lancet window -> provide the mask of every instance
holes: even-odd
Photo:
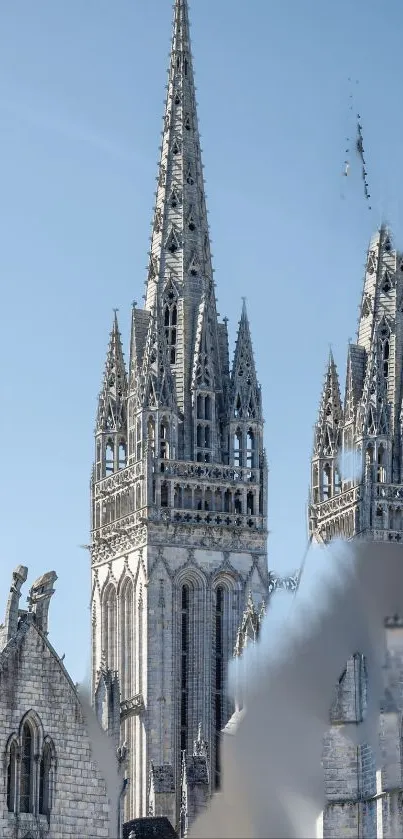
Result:
[[[175,364],[176,360],[177,330],[177,321],[178,317],[177,306],[177,296],[172,286],[166,290],[164,297],[164,324],[169,356],[171,364]]]
[[[17,740],[12,740],[8,752],[7,775],[7,806],[9,812],[16,812],[17,784],[17,771],[18,749],[18,745]]]
[[[187,584],[182,586],[181,595],[181,674],[180,705],[180,747],[182,752],[186,750],[187,746],[188,720],[188,701],[189,679],[189,661],[190,607],[190,588]]]
[[[52,749],[49,742],[45,742],[40,762],[39,793],[39,813],[47,815],[50,813],[51,807],[51,795],[52,791],[51,786],[52,760]]]
[[[6,785],[7,808],[9,812],[22,813],[43,814],[47,815],[51,812],[53,791],[55,764],[55,755],[53,743],[48,737],[43,740],[43,732],[40,720],[32,710],[23,720],[18,734],[14,733],[10,739],[6,751]]]
[[[29,813],[33,812],[33,808],[34,764],[34,743],[33,732],[29,723],[25,722],[22,729],[21,746],[20,792],[20,812],[25,813]]]
[[[103,603],[104,616],[103,625],[104,629],[103,648],[106,654],[108,668],[114,672],[117,668],[116,664],[117,628],[117,602],[115,586],[112,583],[107,586],[104,596]]]
[[[213,413],[213,407],[212,396],[203,392],[198,392],[196,398],[196,460],[199,462],[211,462],[212,456],[213,434],[213,425],[212,421]]]
[[[133,654],[133,585],[130,578],[125,581],[121,590],[120,603],[121,637],[122,641],[121,648],[121,668],[122,680],[121,687],[124,700],[130,698],[134,694],[132,670],[133,664],[132,658]]]
[[[224,669],[224,598],[225,592],[223,586],[218,586],[215,593],[216,600],[215,617],[215,789],[220,788],[221,772],[221,733],[224,723],[223,713]]]

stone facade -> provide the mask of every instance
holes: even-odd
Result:
[[[267,466],[263,443],[262,398],[257,378],[246,306],[242,310],[232,369],[229,362],[227,323],[218,318],[213,278],[191,52],[187,0],[176,0],[163,132],[144,309],[133,306],[129,368],[126,372],[118,321],[114,318],[96,421],[95,460],[92,483],[92,664],[94,701],[102,672],[119,673],[122,740],[127,744],[129,785],[125,806],[125,820],[147,816],[161,794],[149,782],[151,767],[163,767],[175,782],[175,812],[166,812],[178,827],[181,810],[181,781],[184,751],[190,758],[200,723],[208,745],[208,785],[210,794],[220,783],[220,731],[234,710],[226,688],[226,674],[248,592],[259,602],[267,595],[269,583],[267,564]]]
[[[56,577],[54,573],[44,575],[30,588],[29,611],[19,610],[18,604],[21,587],[27,576],[27,569],[20,565],[14,573],[7,606],[5,624],[0,627],[0,833],[2,839],[103,839],[109,838],[110,810],[105,783],[92,759],[91,748],[77,692],[62,662],[47,639],[49,603]]]
[[[403,339],[403,259],[394,248],[390,232],[382,226],[371,240],[367,257],[356,344],[349,344],[344,403],[341,398],[336,363],[330,354],[315,432],[311,470],[311,492],[309,510],[309,528],[313,540],[326,543],[336,537],[379,541],[400,542],[403,537],[403,461],[402,457]],[[326,802],[319,833],[325,837],[403,837],[402,805],[403,791],[401,756],[401,740],[403,661],[402,629],[398,618],[386,620],[386,639],[385,696],[381,714],[379,731],[382,765],[377,773],[374,757],[369,746],[357,747],[343,736],[343,726],[359,726],[365,716],[367,692],[370,688],[364,660],[359,653],[347,662],[345,671],[341,674],[330,716],[330,728],[324,744],[323,760]]]
[[[311,493],[309,509],[309,529],[314,539],[326,542],[336,536],[400,542],[403,536],[403,461],[402,457],[403,427],[402,401],[403,387],[403,258],[394,248],[390,232],[384,226],[372,237],[368,252],[356,343],[349,343],[344,404],[341,399],[336,363],[330,354],[315,432],[311,471]]]
[[[381,838],[403,837],[402,726],[403,702],[403,623],[398,619],[390,619],[385,622],[386,657],[384,675],[385,689],[379,717],[379,730],[375,733],[379,743],[380,764],[377,770],[376,756],[369,744],[355,745],[354,738],[348,738],[348,728],[360,726],[365,719],[371,683],[363,656],[357,654],[349,660],[336,688],[330,716],[330,727],[324,743],[323,760],[326,804],[317,836],[352,839],[356,837]]]

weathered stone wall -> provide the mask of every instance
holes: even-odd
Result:
[[[377,837],[403,837],[402,724],[403,700],[403,630],[398,620],[393,627],[393,620],[386,630],[384,683],[384,695],[380,710],[378,731],[380,763],[378,769],[371,747],[367,745],[356,746],[348,737],[348,726],[359,726],[365,717],[367,690],[370,694],[371,686],[363,658],[358,654],[350,659],[336,689],[330,715],[331,726],[325,738],[323,753],[323,764],[326,804],[323,816],[323,839],[333,839],[337,837],[370,839]]]
[[[12,649],[8,646],[0,653],[0,836],[4,839],[19,839],[28,835],[53,839],[106,839],[109,835],[109,807],[105,784],[91,758],[91,750],[79,702],[73,685],[63,665],[29,618],[26,630],[20,624],[19,641]],[[37,731],[35,750],[40,749],[45,737],[50,737],[55,747],[55,769],[52,806],[50,816],[27,813],[15,814],[7,811],[7,743],[13,734],[19,735],[22,720],[28,712],[34,712],[32,718]],[[34,758],[35,767],[39,758]]]
[[[105,595],[111,585],[116,589],[116,616],[111,625],[116,628],[114,657],[118,663],[122,684],[127,673],[131,671],[130,696],[142,696],[143,704],[122,726],[122,739],[126,739],[129,747],[129,770],[130,784],[125,803],[125,819],[146,816],[148,812],[148,783],[150,763],[172,765],[175,771],[177,808],[176,823],[179,817],[181,756],[180,741],[180,689],[181,587],[186,583],[191,583],[193,596],[190,645],[191,664],[188,695],[188,754],[191,754],[200,722],[203,736],[209,742],[209,760],[214,764],[215,748],[214,705],[215,654],[214,641],[215,621],[214,606],[215,588],[221,581],[228,591],[228,607],[224,612],[225,660],[232,660],[236,636],[249,592],[259,604],[267,595],[268,579],[266,555],[261,551],[255,555],[246,550],[228,551],[168,544],[164,547],[149,545],[93,567],[93,678],[95,684],[105,643],[106,612]],[[130,638],[127,634],[128,626],[123,619],[126,580],[132,581]],[[223,705],[223,726],[235,709],[226,695]],[[210,781],[214,783],[214,772],[210,770]]]

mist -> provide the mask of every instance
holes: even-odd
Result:
[[[85,684],[78,685],[78,694],[91,746],[92,757],[102,778],[105,782],[110,806],[109,825],[109,839],[116,839],[117,835],[119,798],[121,782],[119,775],[115,739],[102,729],[92,706],[89,687]]]
[[[364,723],[341,728],[343,735],[358,745],[366,743],[372,747],[376,763],[380,765],[378,740],[379,710],[384,690],[383,671],[386,648],[384,618],[401,613],[403,584],[403,549],[397,545],[356,542],[337,542],[328,547],[314,547],[309,553],[297,596],[276,595],[270,603],[258,645],[248,648],[238,666],[238,678],[241,682],[245,708],[235,733],[223,736],[222,789],[213,799],[209,808],[195,823],[190,832],[191,839],[270,839],[312,838],[317,835],[317,821],[324,807],[324,782],[321,762],[324,736],[329,727],[329,714],[336,685],[348,659],[357,652],[365,655],[368,678],[368,702]]]

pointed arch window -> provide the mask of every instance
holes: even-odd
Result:
[[[29,723],[25,722],[22,729],[21,746],[21,765],[20,788],[20,813],[33,813],[34,777],[34,740],[33,731]]]
[[[18,749],[17,742],[13,741],[9,749],[7,769],[7,807],[9,812],[15,812],[16,810],[17,777],[17,771]]]
[[[180,721],[180,744],[181,752],[185,751],[187,747],[188,717],[188,701],[189,679],[189,650],[190,618],[190,588],[187,584],[182,586],[181,595],[181,684]]]
[[[39,793],[39,814],[50,815],[52,802],[51,797],[52,792],[51,785],[52,749],[50,743],[46,742],[44,745],[40,762]]]
[[[133,677],[133,613],[134,609],[133,596],[133,583],[129,577],[125,582],[122,590],[120,606],[121,632],[122,643],[121,648],[121,687],[124,700],[131,698],[134,692]]]
[[[216,590],[215,627],[215,787],[219,790],[221,778],[221,732],[224,724],[223,711],[223,701],[224,661],[223,657],[224,649],[224,590],[223,586],[218,586]]]
[[[184,126],[187,131],[190,131],[191,127],[191,119],[189,114],[187,114],[185,118],[184,125]]]
[[[117,629],[117,605],[116,590],[114,584],[109,584],[105,592],[104,599],[104,640],[103,647],[106,654],[107,666],[113,673],[117,668],[116,663]]]

